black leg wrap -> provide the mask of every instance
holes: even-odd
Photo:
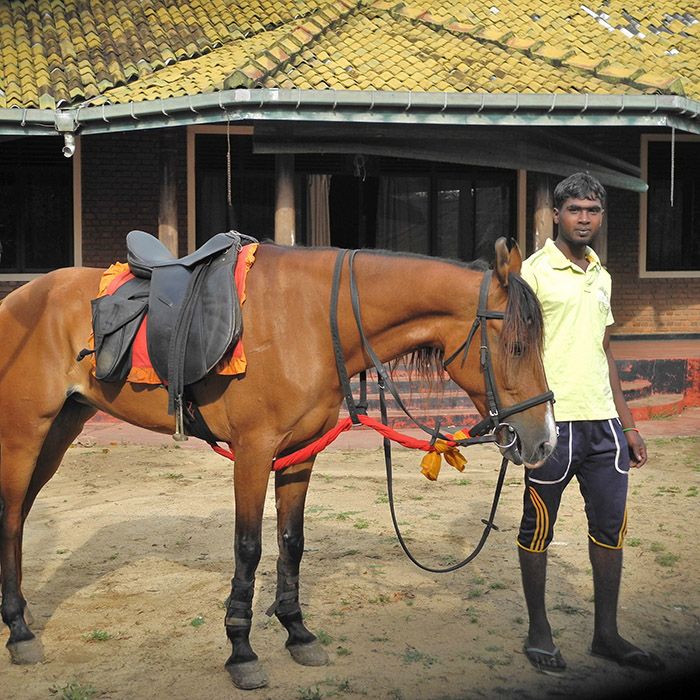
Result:
[[[252,603],[255,581],[246,582],[234,580],[232,582],[232,592],[227,603],[225,622],[228,637],[232,640],[233,636],[239,636],[240,631],[246,631],[250,629],[252,625]]]
[[[286,617],[297,612],[301,619],[301,613],[298,600],[298,588],[299,576],[289,576],[283,571],[279,562],[277,563],[277,586],[275,602],[267,609],[266,614],[268,616],[276,615],[282,622],[282,617]]]

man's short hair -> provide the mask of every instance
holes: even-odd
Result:
[[[602,184],[594,177],[587,173],[581,172],[577,172],[558,183],[554,191],[554,207],[559,210],[563,204],[568,198],[579,199],[598,199],[604,209],[606,205],[606,191]]]

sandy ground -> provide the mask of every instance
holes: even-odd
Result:
[[[284,649],[285,634],[278,622],[263,615],[274,596],[276,554],[273,491],[269,490],[264,525],[264,550],[257,581],[253,641],[271,679],[268,688],[247,693],[234,689],[223,667],[230,649],[223,628],[224,604],[232,574],[231,551],[233,512],[230,463],[207,450],[154,445],[100,444],[86,438],[70,449],[58,474],[43,491],[28,522],[25,538],[25,589],[46,654],[45,663],[32,667],[11,666],[7,653],[0,654],[0,698],[21,700],[37,698],[262,698],[310,700],[329,697],[410,699],[636,695],[653,682],[670,683],[700,662],[700,557],[697,535],[700,524],[700,438],[650,439],[650,464],[631,477],[629,529],[619,621],[624,635],[664,656],[670,671],[657,678],[589,656],[592,623],[592,590],[581,498],[575,485],[567,491],[550,557],[548,600],[557,641],[570,667],[557,678],[536,673],[520,651],[527,627],[514,543],[523,487],[520,469],[511,465],[497,519],[499,527],[474,563],[455,573],[439,575],[420,572],[400,551],[390,522],[380,449],[327,451],[318,459],[307,505],[306,552],[302,569],[302,601],[310,628],[319,634],[332,659],[324,668],[297,667]],[[464,555],[480,535],[480,521],[487,513],[500,459],[492,447],[469,448],[469,463],[463,475],[445,466],[437,484],[419,476],[419,454],[396,449],[396,491],[402,528],[420,560],[442,566]],[[3,626],[0,641],[8,639]]]

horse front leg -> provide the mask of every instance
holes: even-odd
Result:
[[[299,570],[304,548],[304,510],[307,491],[313,464],[313,460],[291,467],[275,474],[275,485],[277,512],[277,527],[279,554],[277,565],[277,589],[275,601],[268,611],[268,615],[275,614],[288,632],[286,646],[292,657],[297,663],[308,666],[325,666],[329,661],[328,655],[315,636],[305,627],[299,600]]]
[[[2,450],[2,467],[0,471],[0,569],[2,573],[2,600],[0,606],[0,612],[3,622],[8,626],[10,634],[6,645],[14,664],[31,664],[41,662],[44,656],[42,646],[30,629],[25,617],[26,601],[21,592],[22,566],[22,537],[24,522],[24,502],[31,480],[36,461],[37,451],[19,448],[15,449],[5,443]]]
[[[269,680],[250,643],[250,633],[253,615],[252,606],[255,582],[255,573],[260,560],[262,548],[262,519],[267,486],[273,457],[271,452],[267,457],[261,452],[256,453],[249,448],[237,450],[234,470],[235,520],[234,546],[235,568],[231,592],[227,604],[225,623],[227,636],[232,645],[232,653],[225,665],[235,686],[241,689],[252,689],[265,686]]]

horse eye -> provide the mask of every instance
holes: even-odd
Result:
[[[512,354],[515,356],[521,356],[523,352],[523,348],[522,344],[518,341],[514,341],[511,348]]]

